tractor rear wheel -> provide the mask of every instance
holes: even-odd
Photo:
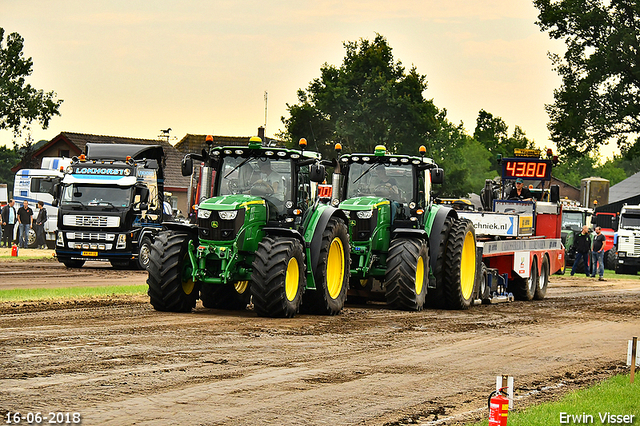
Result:
[[[152,306],[158,311],[181,312],[189,312],[195,307],[199,292],[197,287],[192,278],[192,267],[188,253],[190,237],[187,233],[179,232],[163,231],[158,234],[151,248],[148,267],[149,277],[147,281],[149,288],[148,292]]]
[[[606,269],[613,270],[615,269],[616,263],[616,253],[614,249],[609,249],[611,250],[606,251],[604,256],[605,260],[605,265]]]
[[[548,285],[549,281],[550,271],[550,267],[549,258],[545,255],[542,262],[540,272],[538,275],[537,283],[534,294],[534,299],[541,300],[545,298]]]
[[[444,292],[447,308],[452,309],[468,309],[473,302],[476,278],[476,244],[475,233],[472,222],[467,219],[457,219],[453,223],[449,236],[445,255],[444,278]]]
[[[394,309],[417,311],[422,310],[424,305],[429,275],[429,257],[428,244],[425,240],[397,238],[392,241],[390,245],[385,278],[385,294],[388,305]]]
[[[529,276],[528,278],[519,277],[513,280],[513,292],[515,299],[519,300],[528,301],[532,300],[534,297],[536,289],[538,285],[538,277],[537,260],[538,259],[534,258],[531,264]]]
[[[342,309],[346,300],[350,273],[350,265],[349,240],[347,226],[342,220],[334,217],[330,219],[322,235],[322,240],[318,264],[314,276],[316,289],[306,291],[303,297],[302,309],[306,312],[324,315],[334,315],[339,313]]]
[[[445,254],[449,240],[449,235],[453,224],[453,220],[451,217],[447,217],[439,236],[439,245],[435,261],[435,265],[433,269],[433,277],[430,278],[429,285],[426,296],[426,305],[433,308],[444,308],[446,303],[444,293],[445,258]]]
[[[250,286],[249,281],[239,281],[233,284],[217,285],[203,285],[200,290],[200,296],[203,306],[207,308],[217,309],[238,310],[245,310],[250,300]]]
[[[306,263],[302,244],[296,239],[280,239],[276,240],[270,237],[266,237],[259,244],[252,266],[253,266],[251,293],[253,297],[254,309],[259,316],[270,317],[284,317],[291,318],[298,312],[306,282]]]

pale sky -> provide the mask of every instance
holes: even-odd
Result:
[[[296,92],[320,75],[320,67],[325,63],[340,66],[345,53],[342,42],[365,38],[373,41],[376,32],[386,37],[395,56],[408,70],[413,64],[429,81],[425,97],[433,100],[438,108],[447,108],[449,120],[457,124],[462,121],[467,132],[472,135],[479,110],[483,109],[506,121],[510,135],[518,124],[539,147],[550,146],[544,104],[553,102],[553,90],[560,86],[560,79],[552,69],[547,51],[563,53],[564,43],[550,40],[534,23],[538,13],[531,0],[383,0],[250,1],[246,0],[148,1],[134,0],[0,0],[0,26],[8,33],[17,32],[25,38],[24,56],[33,57],[34,71],[28,82],[38,89],[53,90],[64,103],[46,131],[33,123],[32,139],[51,139],[63,131],[153,139],[170,126],[173,144],[187,133],[233,136],[252,136],[265,121],[264,91],[268,91],[267,134],[271,136],[283,128],[280,117],[287,114],[286,103],[297,103]],[[1,131],[0,144],[12,144],[12,133]]]

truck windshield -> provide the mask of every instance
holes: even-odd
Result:
[[[583,215],[581,212],[577,212],[563,211],[562,216],[562,229],[581,229],[584,224],[583,221]]]
[[[352,163],[349,168],[348,185],[346,197],[351,198],[365,196],[374,196],[383,197],[393,201],[404,203],[410,202],[413,196],[413,167],[409,165],[387,166],[381,163],[377,164],[363,163],[365,164]]]
[[[292,165],[290,159],[274,160],[263,157],[254,158],[238,157],[225,157],[220,170],[217,185],[216,195],[248,194],[264,198],[275,206],[281,215],[285,210],[285,201],[291,200],[291,187]]]
[[[62,194],[61,201],[61,205],[76,205],[93,206],[101,206],[128,207],[131,201],[133,191],[133,187],[107,186],[100,186],[80,184],[72,184],[64,187]]]
[[[620,224],[620,228],[635,229],[640,229],[640,214],[630,214],[626,213],[621,215]]]

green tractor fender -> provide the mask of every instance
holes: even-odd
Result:
[[[292,229],[275,227],[264,227],[263,230],[267,236],[283,237],[287,238],[291,238],[299,240],[303,247],[305,246],[304,238],[302,234],[296,230]]]
[[[428,216],[425,225],[426,231],[429,236],[429,245],[430,265],[433,271],[435,268],[438,255],[438,251],[440,247],[440,237],[445,225],[447,218],[457,219],[459,214],[452,208],[439,205],[432,205],[429,210]]]
[[[392,231],[392,239],[399,238],[414,238],[428,240],[428,233],[424,229],[402,228],[397,228]]]
[[[313,214],[306,231],[305,236],[309,243],[308,245],[310,258],[309,264],[314,280],[314,285],[319,273],[318,267],[322,243],[323,233],[331,219],[335,217],[340,219],[347,223],[348,223],[348,219],[346,215],[343,211],[328,205],[319,205],[317,210]]]

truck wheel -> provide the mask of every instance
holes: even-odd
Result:
[[[550,265],[548,257],[545,255],[543,259],[534,294],[534,299],[541,300],[545,298],[548,285],[549,281],[550,271]]]
[[[343,221],[334,217],[330,219],[323,233],[318,265],[314,276],[316,289],[306,291],[303,297],[302,309],[307,312],[324,315],[334,315],[339,313],[342,309],[346,300],[350,273],[350,265],[349,240],[347,226]]]
[[[434,308],[445,308],[444,284],[445,254],[449,240],[449,236],[453,223],[453,219],[447,216],[440,235],[438,252],[433,270],[433,277],[430,277],[429,286],[425,299],[427,306]]]
[[[306,285],[306,264],[302,245],[298,240],[290,239],[280,239],[276,240],[270,237],[266,237],[259,244],[252,266],[253,266],[251,292],[256,313],[260,316],[273,317],[283,317],[292,318],[298,311],[302,298],[302,294]]]
[[[143,237],[140,245],[137,262],[140,269],[145,270],[147,269],[149,263],[149,259],[151,251],[151,247],[152,245],[151,240],[147,237]]]
[[[534,256],[530,269],[530,273],[527,279],[520,277],[518,277],[512,281],[513,283],[513,292],[515,299],[519,300],[528,301],[532,300],[534,297],[538,283],[537,259]]]
[[[398,238],[391,241],[387,263],[387,270],[385,276],[385,294],[388,305],[394,309],[421,311],[424,305],[429,274],[429,258],[428,245],[424,240]]]
[[[452,309],[468,309],[472,304],[474,295],[476,270],[476,246],[475,233],[472,222],[467,219],[457,219],[454,222],[449,235],[445,256],[444,275],[444,292],[447,308]]]
[[[217,309],[240,310],[245,310],[250,300],[250,286],[249,281],[239,281],[233,284],[219,285],[202,285],[200,292],[200,296],[203,306],[207,308]]]
[[[158,234],[151,248],[148,267],[149,277],[147,281],[149,288],[148,292],[152,306],[158,311],[181,312],[189,312],[195,307],[199,291],[192,278],[192,267],[188,253],[188,248],[190,237],[187,233],[179,232],[163,231]]]
[[[37,237],[35,229],[32,228],[34,227],[30,227],[27,237],[27,240],[28,248],[36,248],[36,241]]]
[[[615,249],[610,249],[612,250],[608,250],[605,254],[605,263],[606,269],[612,270],[615,269],[616,264],[616,260]]]
[[[85,261],[83,260],[74,260],[70,259],[68,260],[64,260],[62,261],[64,265],[68,268],[80,268],[84,265]]]

